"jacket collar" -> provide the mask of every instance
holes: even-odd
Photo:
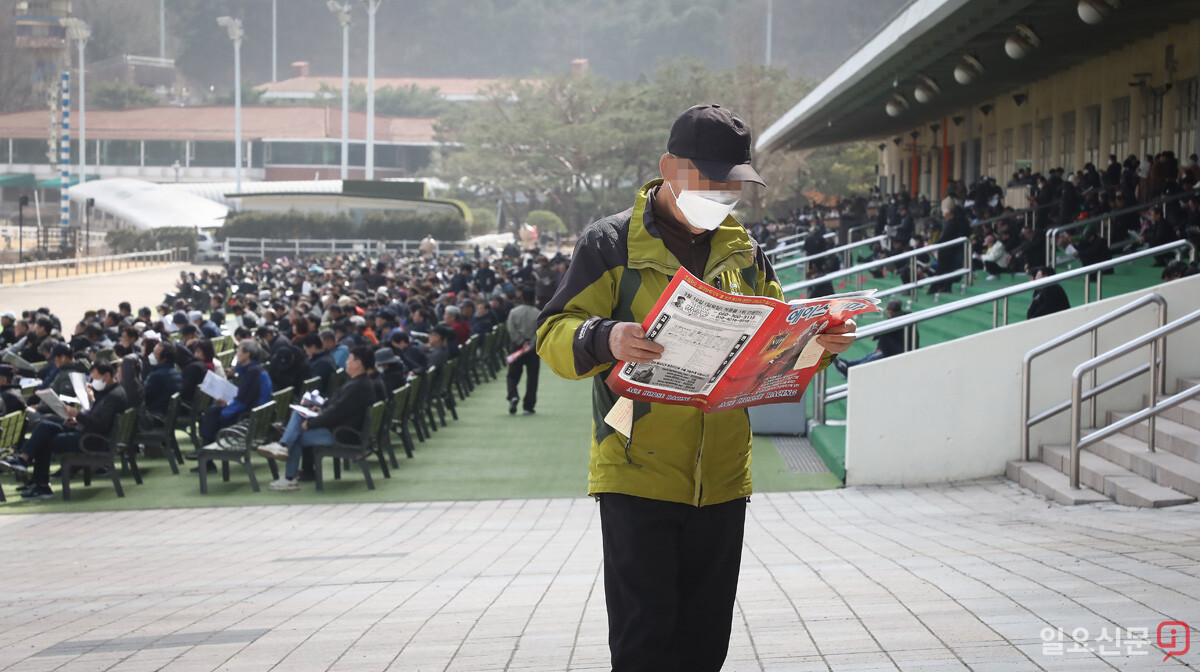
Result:
[[[628,237],[629,268],[654,268],[668,275],[674,275],[681,266],[677,258],[666,249],[655,221],[652,207],[655,188],[664,182],[660,178],[649,182],[639,190],[632,212]],[[710,238],[710,253],[706,265],[703,280],[707,282],[729,268],[728,263],[740,268],[753,263],[753,246],[745,229],[730,214]]]

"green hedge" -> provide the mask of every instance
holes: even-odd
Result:
[[[361,238],[391,240],[419,240],[430,234],[440,241],[464,240],[467,228],[466,222],[460,217],[450,215],[377,212],[366,215],[361,225],[357,225],[348,215],[341,213],[334,215],[290,211],[285,213],[265,212],[231,213],[223,227],[216,234],[216,239],[222,241],[229,237],[281,239],[346,239]]]
[[[189,227],[165,227],[149,230],[117,229],[106,233],[105,240],[110,252],[114,254],[175,248],[187,248],[190,256],[194,256],[197,246],[196,231]]]

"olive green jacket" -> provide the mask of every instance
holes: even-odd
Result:
[[[641,187],[632,209],[594,222],[581,234],[565,277],[539,317],[537,353],[557,375],[571,379],[592,378],[592,435],[588,494],[617,493],[700,506],[716,504],[751,495],[750,456],[752,434],[745,409],[704,413],[693,407],[634,401],[632,436],[622,436],[603,420],[618,399],[604,381],[616,360],[608,348],[608,332],[620,321],[642,322],[681,265],[662,243],[652,213],[651,196],[660,179]],[[711,249],[702,280],[726,292],[783,299],[781,287],[765,255],[738,222],[729,216],[711,238]]]

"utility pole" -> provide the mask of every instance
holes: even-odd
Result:
[[[227,29],[230,38],[234,43],[235,66],[235,132],[236,192],[240,194],[242,190],[242,125],[240,49],[244,33],[241,20],[226,16],[222,16],[217,19],[218,24]]]
[[[348,102],[349,90],[349,30],[351,23],[351,6],[349,2],[340,3],[336,0],[328,0],[327,7],[337,16],[343,31],[342,113],[341,122],[342,141],[341,146],[341,180],[348,180],[348,138],[349,106]]]
[[[277,0],[272,0],[272,62],[271,81],[276,83],[278,70],[277,63]]]
[[[767,0],[766,32],[765,47],[765,65],[770,66],[772,61],[772,32],[773,4],[773,0]]]

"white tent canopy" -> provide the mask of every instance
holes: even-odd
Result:
[[[154,183],[132,179],[119,178],[91,181],[71,187],[67,193],[76,212],[83,212],[88,198],[94,199],[94,210],[98,210],[103,217],[115,219],[122,228],[149,229],[168,227],[189,227],[210,228],[222,225],[230,208],[207,198],[179,190],[169,189]]]

